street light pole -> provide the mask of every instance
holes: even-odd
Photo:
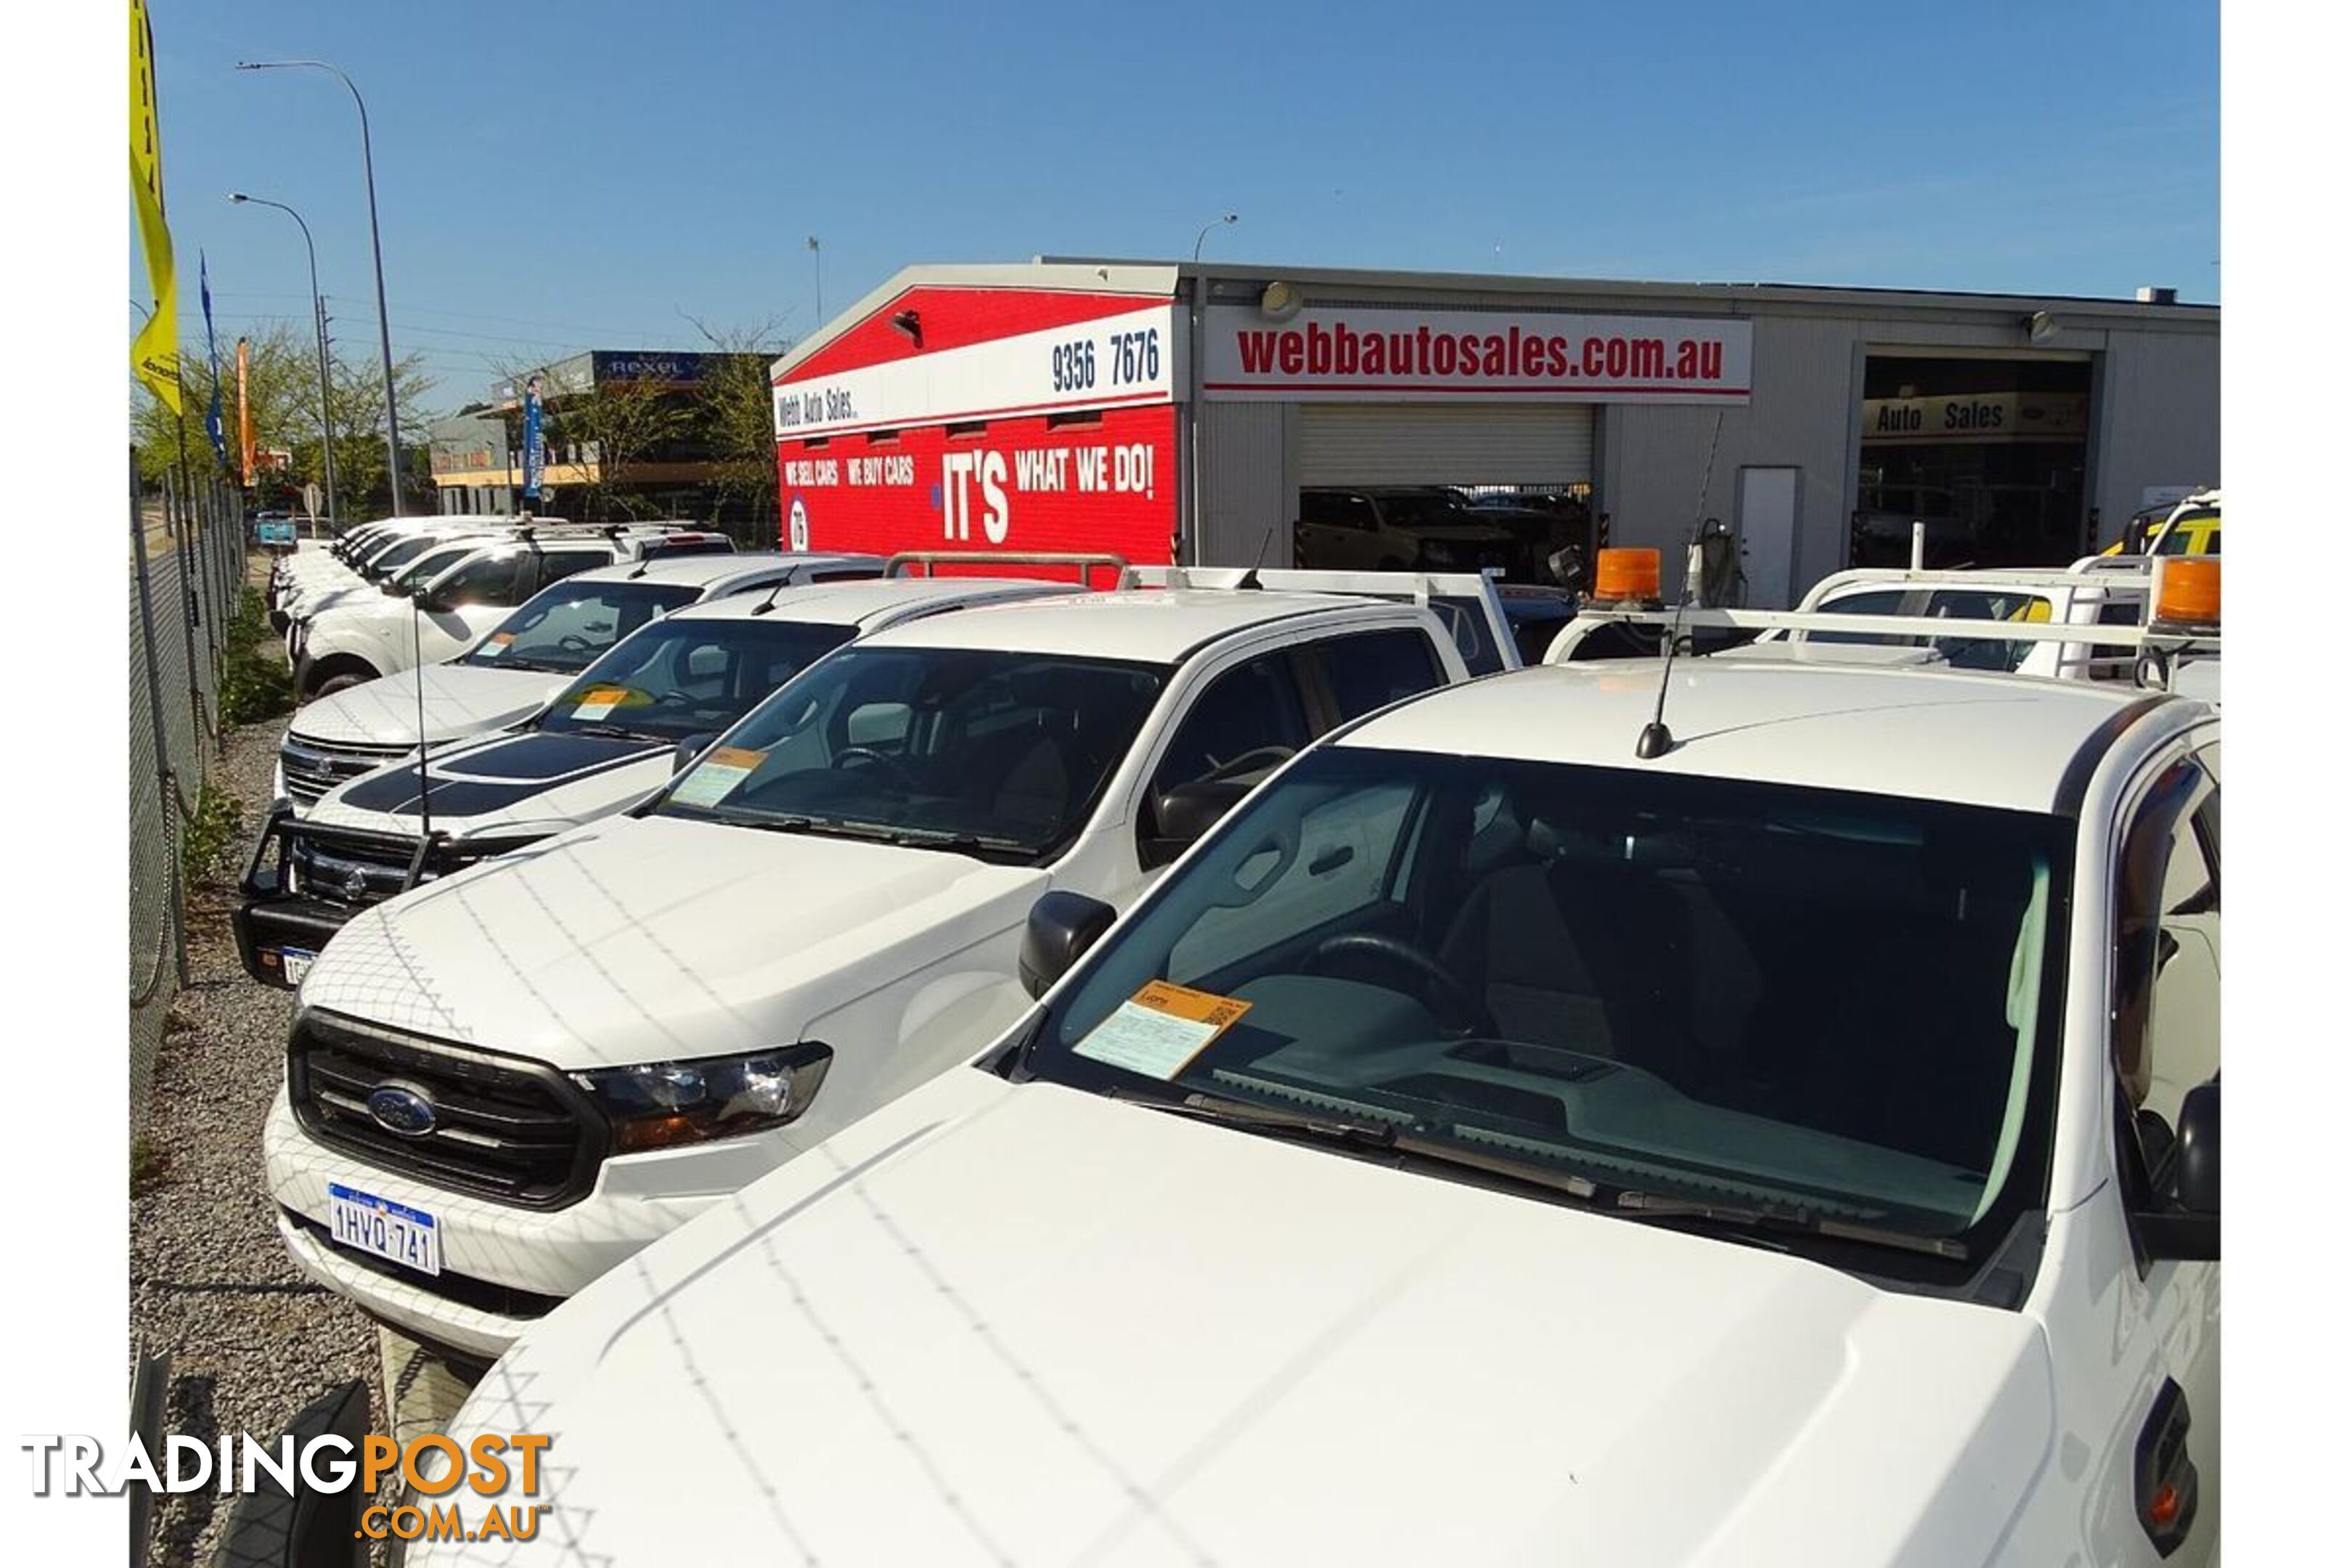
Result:
[[[340,516],[332,446],[330,365],[323,301],[320,292],[312,236],[301,216],[289,205],[233,192],[228,198],[232,204],[249,204],[271,207],[288,214],[300,227],[306,245],[313,304],[320,379],[322,461],[327,500],[327,516],[331,531],[335,531]]]
[[[372,145],[366,104],[355,85],[340,68],[329,62],[315,60],[238,62],[239,70],[278,68],[320,68],[334,74],[351,93],[359,110],[367,192],[386,407],[385,416],[392,511],[395,516],[403,513],[399,428],[372,156]]]
[[[815,328],[822,328],[824,319],[822,303],[822,258],[819,238],[812,235],[807,239],[807,247],[812,254],[815,292]]]
[[[1196,264],[1200,259],[1202,247],[1208,235],[1219,226],[1235,225],[1239,220],[1237,213],[1227,213],[1203,226],[1196,240],[1192,258]]]

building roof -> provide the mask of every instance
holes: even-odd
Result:
[[[1401,614],[1411,606],[1339,595],[1255,591],[1185,589],[1071,593],[1044,600],[929,620],[890,631],[885,639],[893,645],[961,647],[990,647],[1165,664],[1178,660],[1202,645],[1263,625],[1293,618],[1380,611]]]
[[[1802,283],[1668,281],[1297,266],[1246,261],[1202,261],[1042,256],[1027,262],[920,264],[904,267],[772,362],[771,377],[779,379],[913,288],[1033,289],[1137,295],[1139,307],[1151,299],[1173,300],[1192,278],[1203,280],[1213,299],[1241,303],[1253,287],[1280,279],[1313,297],[1318,290],[1346,294],[1422,293],[1453,296],[1448,304],[1525,305],[1544,298],[1632,311],[1658,309],[1737,317],[1754,313],[1838,311],[1888,318],[1927,311],[2025,316],[2048,309],[2095,324],[2218,331],[2220,307],[2195,303],[2157,304],[2114,297],[1937,290]]]
[[[1340,744],[1761,781],[2043,813],[2062,809],[2061,790],[2079,755],[2100,745],[2109,725],[2136,705],[2175,701],[2126,687],[2012,676],[1877,668],[1853,662],[1802,665],[1706,658],[1675,663],[1663,716],[1677,744],[1662,758],[1638,761],[1633,748],[1657,703],[1661,665],[1649,659],[1541,666],[1430,693],[1379,716],[1339,739]]]

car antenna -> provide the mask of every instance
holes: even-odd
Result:
[[[778,576],[769,594],[763,601],[748,613],[752,616],[763,616],[772,609],[782,588],[791,584],[793,574],[788,570]]]
[[[1264,565],[1274,537],[1280,524],[1270,523],[1262,540],[1260,550],[1251,567],[1234,585],[1238,590],[1261,590],[1263,586],[1258,575]]]
[[[424,689],[425,681],[421,643],[422,595],[425,590],[422,587],[411,593],[412,631],[418,742],[417,766],[420,840],[429,844],[432,837],[429,795],[429,752]]]
[[[1675,652],[1682,638],[1685,618],[1700,578],[1701,553],[1699,541],[1723,420],[1722,411],[1718,409],[1702,476],[1702,486],[1685,555],[1684,590],[1669,630],[1653,718],[1637,737],[1635,754],[1639,760],[1654,760],[1671,752],[1677,744],[1664,721],[1664,713]]]

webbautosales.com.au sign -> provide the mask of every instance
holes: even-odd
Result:
[[[1421,400],[1453,396],[1527,401],[1693,403],[1745,402],[1750,395],[1751,326],[1744,321],[1480,310],[1433,311],[1364,307],[1316,307],[1277,322],[1247,307],[1220,306],[1208,310],[1202,392],[1211,398],[1285,400]]]

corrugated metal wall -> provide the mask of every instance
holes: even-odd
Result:
[[[1304,405],[1300,410],[1298,481],[1301,485],[1485,484],[1570,485],[1592,479],[1594,413],[1591,405],[1553,404],[1490,404],[1486,405],[1380,403]]]
[[[1287,474],[1286,421],[1294,412],[1288,405],[1272,403],[1211,403],[1202,405],[1202,432],[1204,494],[1196,558],[1201,563],[1247,564],[1258,562],[1263,550],[1269,563],[1289,565],[1290,499],[1295,486]]]
[[[2154,485],[2217,484],[2221,481],[2220,421],[2221,417],[2219,334],[2111,332],[2096,384],[2099,405],[2094,415],[2092,499],[2099,510],[2100,544],[2113,541],[2139,505],[2143,488]]]

